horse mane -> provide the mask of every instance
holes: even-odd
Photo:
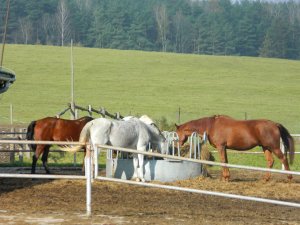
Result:
[[[233,119],[233,118],[227,115],[223,115],[217,114],[212,116],[214,119],[221,118]]]
[[[153,120],[147,115],[143,115],[138,119],[141,121],[149,125],[154,124],[155,124]]]
[[[84,116],[78,119],[80,121],[88,119],[89,120],[93,120],[95,118],[88,116]]]

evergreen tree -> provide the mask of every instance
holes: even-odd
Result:
[[[147,50],[152,51],[167,51],[202,54],[259,56],[296,59],[300,58],[300,3],[292,0],[281,2],[242,0],[238,1],[224,0],[204,0],[198,1],[190,0],[81,0],[65,1],[69,11],[70,33],[70,38],[73,38],[75,44],[92,47]],[[10,12],[7,35],[7,43],[52,44],[59,44],[58,37],[58,32],[55,28],[55,16],[60,0],[19,0],[10,2]],[[3,30],[6,7],[6,0],[0,0],[0,26]],[[69,43],[69,38],[65,42]],[[155,11],[155,9],[164,9]]]
[[[265,40],[264,40],[260,53],[261,56],[268,57],[285,58],[288,54],[288,45],[289,29],[288,25],[286,21],[282,16],[277,16],[279,17],[274,18],[270,27],[267,31]]]

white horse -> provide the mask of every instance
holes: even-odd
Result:
[[[145,116],[139,119],[134,117],[127,120],[110,120],[105,118],[101,118],[95,119],[87,123],[83,128],[80,135],[79,141],[85,143],[89,141],[95,150],[97,145],[97,144],[104,145],[108,145],[118,147],[129,148],[136,149],[142,151],[146,151],[148,144],[150,143],[157,146],[159,151],[162,152],[162,149],[166,146],[164,137],[160,131],[150,118]],[[138,181],[145,182],[144,175],[144,154],[134,154],[133,159],[134,169],[134,173],[133,177]],[[68,147],[61,149],[65,151],[70,151],[74,152],[80,150],[83,146],[76,146],[68,148]],[[148,123],[142,122],[144,121]]]

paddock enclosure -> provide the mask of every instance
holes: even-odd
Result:
[[[299,208],[274,205],[249,201],[235,200],[226,198],[175,191],[121,184],[104,181],[95,181],[92,185],[92,203],[93,213],[91,218],[85,217],[85,182],[80,180],[22,179],[2,178],[0,182],[0,222],[6,224],[48,224],[69,224],[120,224],[243,224],[299,224],[300,219]],[[232,170],[232,175],[237,178],[226,184],[219,180],[220,171],[211,171],[212,178],[197,178],[168,183],[170,185],[217,191],[291,201],[300,203],[300,179],[296,176],[293,183],[287,183],[285,175],[273,175],[271,181],[266,183],[261,179],[264,174],[257,172]],[[81,174],[81,170],[66,170],[54,169],[54,174]],[[10,168],[11,172],[30,172]],[[44,172],[42,169],[36,172]]]
[[[11,224],[79,224],[89,224],[93,223],[110,224],[213,224],[298,224],[300,220],[299,208],[242,200],[171,190],[138,186],[105,181],[95,180],[92,184],[92,194],[91,199],[92,217],[86,217],[86,180],[71,180],[11,178],[0,178],[0,223]],[[285,174],[273,174],[270,182],[263,181],[265,172],[232,169],[232,181],[228,183],[220,181],[220,168],[209,169],[210,177],[197,177],[169,182],[152,181],[147,183],[159,184],[232,194],[271,199],[282,201],[300,203],[300,177],[295,175],[292,183],[288,182]],[[84,177],[80,168],[51,168],[54,175],[75,175]],[[29,174],[31,168],[18,168],[0,167],[0,173]],[[107,175],[107,169],[102,168],[98,170],[101,177]],[[44,175],[44,170],[40,167],[36,173]],[[296,154],[295,163],[299,162],[299,154]]]
[[[298,224],[300,220],[299,208],[275,205],[242,200],[237,200],[220,197],[153,188],[95,180],[92,184],[92,217],[86,217],[85,203],[86,199],[85,190],[86,186],[85,181],[81,180],[27,179],[23,178],[1,178],[0,183],[0,221],[4,223],[17,224],[23,223],[40,224],[77,224],[105,223],[114,224],[136,223],[141,224],[272,224]],[[150,182],[156,184],[160,184],[233,194],[251,196],[300,203],[300,178],[296,175],[292,183],[288,183],[285,175],[273,174],[271,182],[264,182],[262,178],[265,172],[256,172],[244,170],[233,170],[233,180],[228,183],[219,180],[220,170],[210,170],[211,178],[200,177],[172,182]],[[80,170],[70,170],[56,168],[52,173],[57,174],[83,175]],[[31,171],[20,168],[1,168],[1,173],[28,173]],[[106,171],[100,170],[100,175],[104,175]],[[42,169],[37,173],[43,173]]]

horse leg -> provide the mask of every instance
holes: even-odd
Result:
[[[224,163],[228,163],[227,153],[226,148],[225,146],[218,146],[217,148],[219,153],[221,162]],[[222,177],[224,181],[229,181],[230,175],[229,169],[226,167],[222,167]]]
[[[37,145],[36,148],[34,155],[32,157],[32,165],[31,174],[35,174],[36,168],[36,164],[39,157],[44,150],[45,145],[44,147],[44,145]]]
[[[85,173],[85,159],[86,153],[86,149],[84,146],[84,154],[82,166],[82,173]]]
[[[144,167],[143,169],[144,165],[144,155],[142,154],[138,154],[138,161],[139,165],[138,172],[138,179],[139,177],[141,181],[144,182],[145,182],[144,175]]]
[[[277,148],[279,149],[274,149],[273,152],[278,158],[284,166],[285,171],[286,170],[290,170],[288,162],[286,155],[283,154],[281,150],[282,149]],[[292,179],[292,175],[288,175],[288,179],[290,180]]]
[[[274,161],[272,154],[272,152],[271,151],[267,149],[263,149],[265,156],[265,157],[267,161],[267,167],[271,169],[273,167]],[[267,172],[265,178],[266,181],[269,181],[271,176],[271,173],[269,172]]]
[[[133,154],[133,159],[134,173],[132,179],[136,179],[134,180],[139,181],[138,174],[138,158],[137,154]]]
[[[37,153],[36,155],[36,151],[32,157],[32,165],[31,174],[35,174],[37,159],[38,161],[38,157],[36,157]]]
[[[48,157],[50,146],[48,145],[46,145],[44,149],[43,155],[42,156],[42,160],[44,168],[47,174],[51,174],[50,173],[47,163]]]

